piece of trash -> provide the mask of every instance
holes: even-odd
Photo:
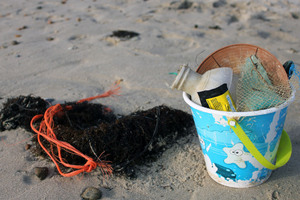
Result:
[[[233,72],[233,78],[231,88],[232,93],[236,95],[239,106],[237,112],[219,112],[212,109],[207,109],[194,103],[190,95],[183,93],[183,99],[190,106],[193,116],[202,151],[206,164],[206,168],[210,177],[218,183],[229,187],[244,188],[262,184],[270,177],[272,170],[282,166],[287,163],[290,158],[292,149],[290,140],[287,134],[283,129],[288,106],[294,99],[296,90],[291,80],[295,78],[295,71],[289,80],[286,72],[279,61],[271,54],[267,51],[257,46],[246,44],[234,44],[222,48],[209,55],[198,67],[197,71],[201,76],[213,69],[218,69],[225,66],[232,68]],[[257,109],[267,109],[262,111],[254,111]],[[240,112],[241,107],[246,109]],[[284,103],[279,102],[283,99]]]
[[[283,65],[284,68],[287,74],[289,79],[290,79],[293,74],[293,70],[295,66],[294,67],[294,62],[292,61],[286,61]]]
[[[245,65],[241,67],[241,76],[238,82],[237,87],[237,98],[236,102],[238,111],[242,112],[245,111],[252,111],[265,109],[269,108],[274,107],[283,103],[290,97],[291,93],[290,87],[285,87],[276,80],[272,80],[272,76],[271,72],[267,72],[259,59],[254,55],[252,55],[246,59]]]
[[[235,111],[235,107],[231,96],[228,89],[231,85],[233,72],[231,68],[226,67],[222,67],[210,70],[209,70],[202,75],[191,70],[187,65],[182,65],[172,85],[172,89],[173,88],[184,91],[189,94],[194,102],[205,107],[217,110],[230,111]]]
[[[58,171],[62,176],[69,177],[77,175],[84,172],[90,172],[95,169],[99,166],[101,171],[104,175],[108,175],[112,174],[112,168],[108,161],[102,159],[104,151],[98,154],[95,159],[94,159],[83,153],[76,148],[76,143],[71,144],[59,138],[59,134],[63,131],[59,132],[59,128],[55,126],[55,119],[60,118],[65,115],[67,116],[67,121],[71,126],[72,124],[69,117],[68,112],[72,110],[76,107],[76,104],[80,104],[86,102],[99,98],[108,97],[116,94],[120,88],[116,83],[111,89],[107,91],[102,94],[77,101],[75,104],[71,105],[70,104],[64,105],[58,104],[51,106],[46,110],[44,114],[39,114],[34,116],[31,121],[30,124],[31,129],[37,134],[37,139],[40,146],[42,148],[55,164]],[[68,162],[64,157],[64,153],[71,154],[75,156],[79,157],[82,163],[80,165],[76,164],[70,164],[74,162],[72,160]],[[63,172],[62,167],[66,167],[74,171],[69,172]],[[35,127],[37,123],[39,128]],[[78,126],[82,127],[82,123]],[[47,145],[50,147],[47,150]]]

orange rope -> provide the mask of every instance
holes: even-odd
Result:
[[[69,177],[77,175],[83,172],[90,172],[99,166],[103,174],[108,175],[112,174],[112,168],[108,161],[104,161],[99,159],[103,154],[102,152],[97,161],[95,161],[90,157],[84,154],[68,143],[57,139],[53,129],[54,129],[54,122],[53,117],[62,113],[65,109],[70,110],[72,109],[72,106],[67,106],[63,108],[60,103],[50,107],[49,107],[44,114],[37,115],[32,118],[30,125],[33,131],[37,133],[37,138],[40,145],[52,160],[56,166],[59,172],[62,176]],[[65,162],[61,154],[62,149],[68,152],[73,153],[87,160],[84,165],[75,165]],[[100,95],[95,96],[80,100],[76,103],[81,103],[86,101],[90,101],[98,98],[102,98],[107,97],[118,94],[120,87],[118,86],[119,82],[117,82],[112,89]],[[66,167],[75,169],[74,171],[67,173],[63,173],[60,168],[59,163]],[[49,152],[41,142],[41,137],[47,140],[50,144],[51,153]],[[39,126],[39,129],[37,130],[34,125],[35,121],[42,119]],[[55,146],[57,148],[58,156],[53,152]]]

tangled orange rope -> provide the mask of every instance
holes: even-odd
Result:
[[[54,116],[62,114],[64,110],[71,110],[73,106],[67,106],[63,108],[61,104],[57,104],[50,107],[46,110],[44,114],[37,115],[33,117],[30,124],[33,131],[37,133],[37,138],[40,145],[43,149],[49,156],[55,164],[60,174],[65,177],[69,177],[77,175],[83,172],[90,172],[99,166],[103,174],[108,175],[112,174],[112,168],[108,161],[104,161],[100,159],[103,153],[98,157],[97,161],[95,161],[90,157],[84,154],[68,143],[57,139],[54,130],[54,119],[53,121]],[[84,165],[75,165],[66,163],[62,157],[61,152],[62,149],[75,154],[87,160]],[[81,103],[86,101],[90,101],[99,98],[107,97],[118,94],[120,87],[118,86],[119,82],[117,82],[110,90],[100,95],[80,100],[76,103]],[[42,143],[40,137],[42,137],[48,141],[50,145],[51,152],[48,151]],[[59,163],[68,168],[74,169],[74,171],[67,173],[63,173],[59,165]],[[38,119],[42,119],[39,126],[38,131],[35,127],[34,124]],[[53,150],[56,145],[58,155],[56,155]]]

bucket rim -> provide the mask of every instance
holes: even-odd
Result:
[[[263,115],[276,112],[276,111],[281,110],[286,107],[287,107],[294,101],[295,97],[296,90],[292,86],[292,93],[290,98],[289,96],[289,99],[280,105],[275,107],[270,108],[256,111],[239,112],[235,112],[223,111],[215,110],[208,108],[202,106],[195,103],[190,99],[188,94],[184,92],[183,93],[183,98],[186,103],[191,107],[203,112],[230,117],[243,117],[254,116]]]

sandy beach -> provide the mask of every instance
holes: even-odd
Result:
[[[300,2],[296,0],[268,0],[264,1],[212,0],[202,1],[120,0],[113,1],[105,0],[49,0],[45,1],[31,0],[0,1],[0,106],[9,98],[29,94],[52,100],[52,104],[74,101],[102,93],[109,89],[115,81],[122,80],[121,85],[120,96],[98,99],[93,101],[106,105],[116,113],[123,115],[157,106],[164,105],[190,113],[190,109],[182,97],[182,92],[169,89],[175,76],[169,72],[176,72],[180,65],[188,64],[194,71],[207,56],[218,49],[231,44],[244,43],[256,45],[269,51],[282,63],[290,59],[300,66]],[[181,139],[163,153],[157,161],[140,166],[135,179],[130,179],[113,175],[105,179],[99,170],[69,178],[63,177],[56,172],[54,164],[48,160],[35,156],[24,147],[30,140],[31,134],[20,128],[13,130],[0,132],[0,199],[81,199],[82,192],[88,187],[98,188],[102,193],[102,199],[169,199],[234,199],[269,200],[300,199],[300,158],[300,140],[298,136],[300,128],[300,104],[299,98],[289,106],[284,128],[290,136],[293,147],[292,157],[286,165],[274,171],[268,181],[258,186],[245,189],[236,189],[221,185],[212,180],[207,173],[195,127],[190,130],[193,134]],[[50,171],[45,180],[39,180],[34,173],[34,167],[47,167]],[[116,31],[126,30],[132,34],[126,37],[116,36]]]

